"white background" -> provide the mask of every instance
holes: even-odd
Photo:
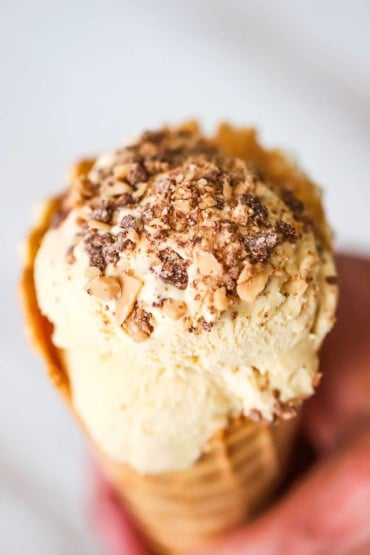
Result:
[[[83,439],[44,376],[41,362],[31,355],[22,334],[21,317],[15,298],[15,286],[19,271],[16,249],[30,222],[31,205],[37,200],[62,188],[65,170],[76,157],[120,145],[125,139],[149,127],[198,115],[210,130],[220,118],[228,118],[238,124],[257,124],[266,143],[292,149],[314,178],[325,187],[327,207],[339,246],[370,252],[370,229],[368,213],[370,202],[370,67],[369,2],[352,0],[279,1],[207,0],[189,1],[49,0],[0,0],[0,108],[1,266],[0,473],[0,552],[5,555],[97,555],[102,552],[96,545],[88,510],[88,452]]]

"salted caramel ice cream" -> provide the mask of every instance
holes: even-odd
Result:
[[[225,426],[230,418],[241,415],[264,421],[291,417],[305,398],[310,397],[319,381],[318,349],[333,323],[336,300],[336,274],[330,248],[330,234],[321,209],[320,192],[299,169],[293,167],[280,152],[263,150],[250,134],[250,149],[238,157],[229,155],[222,142],[228,127],[222,128],[217,139],[206,139],[196,125],[147,133],[120,149],[78,166],[51,225],[43,238],[35,260],[34,275],[39,308],[53,326],[53,344],[61,351],[70,383],[73,406],[97,445],[113,461],[125,463],[142,474],[189,468],[199,457],[213,433]]]

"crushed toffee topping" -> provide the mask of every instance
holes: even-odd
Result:
[[[125,330],[138,341],[150,337],[155,327],[154,315],[144,309],[151,306],[176,320],[182,318],[190,323],[187,327],[190,331],[211,329],[214,321],[222,312],[230,308],[232,318],[236,313],[232,306],[238,299],[250,303],[266,288],[280,244],[294,244],[306,229],[307,221],[304,204],[290,190],[268,180],[257,165],[249,165],[242,159],[229,156],[213,142],[204,138],[197,129],[188,126],[172,130],[165,128],[159,131],[143,133],[137,141],[97,161],[85,175],[75,175],[53,225],[59,225],[72,209],[77,209],[78,236],[88,256],[90,266],[99,270],[99,276],[89,288],[91,294],[97,291],[101,298],[112,298],[120,307],[118,320]],[[177,290],[191,292],[194,301],[207,306],[208,319],[200,312],[190,321],[187,303],[172,298],[170,293],[163,298],[155,297],[148,306],[135,301],[141,287],[129,276],[117,283],[103,278],[108,269],[110,273],[139,252],[144,253],[148,263],[148,271],[162,283]],[[130,312],[122,305],[130,298]],[[73,263],[74,255],[68,258]]]

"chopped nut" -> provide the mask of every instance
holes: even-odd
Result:
[[[229,305],[229,300],[226,294],[226,290],[225,286],[217,289],[214,293],[213,298],[213,302],[216,309],[222,311],[227,309]]]
[[[111,183],[106,183],[102,188],[102,193],[105,195],[112,196],[121,195],[125,193],[131,193],[132,191],[132,187],[126,183],[118,181]]]
[[[137,343],[142,342],[148,339],[148,334],[144,331],[138,327],[136,323],[129,321],[125,326],[125,328],[129,336]]]
[[[101,272],[99,268],[93,266],[89,266],[85,271],[85,276],[88,280],[92,280],[96,278],[101,275]]]
[[[124,273],[121,277],[121,295],[117,301],[116,306],[116,312],[115,319],[117,324],[120,325],[123,323],[131,312],[133,308],[141,288],[142,288],[142,282],[137,278]]]
[[[245,262],[245,264],[239,276],[237,283],[240,284],[246,281],[251,278],[252,275],[252,271],[253,267],[249,262]]]
[[[223,184],[223,194],[227,199],[231,198],[232,194],[232,189],[230,183],[227,181],[226,180]]]
[[[132,228],[127,231],[127,239],[133,242],[134,243],[138,243],[140,238],[139,235],[135,229]]]
[[[147,188],[147,183],[143,182],[144,183],[140,183],[140,184],[136,190],[132,195],[134,199],[137,199],[141,197],[145,192]]]
[[[248,302],[253,302],[258,295],[262,292],[266,285],[268,280],[268,273],[262,273],[252,277],[247,281],[244,282],[237,285],[237,292],[241,300]]]
[[[203,198],[202,202],[199,205],[200,208],[203,209],[209,208],[214,206],[218,203],[217,202],[213,197],[209,196]]]
[[[243,194],[247,192],[250,188],[250,183],[249,185],[248,181],[240,181],[236,186],[234,190],[235,194],[236,195],[238,196]]]
[[[186,314],[187,310],[187,306],[185,302],[174,300],[176,299],[168,298],[164,299],[161,308],[166,315],[175,320],[177,320]]]
[[[131,164],[127,163],[125,164],[120,164],[116,165],[113,169],[113,175],[118,179],[124,179],[126,178],[131,167]]]
[[[190,211],[191,207],[190,203],[186,200],[180,200],[182,199],[175,201],[174,205],[175,209],[181,212],[187,213]]]
[[[210,275],[220,275],[222,272],[222,266],[213,254],[209,252],[203,251],[198,251],[195,256],[195,261],[199,271],[203,276]]]
[[[95,229],[105,231],[109,231],[111,228],[112,227],[108,224],[97,220],[91,219],[89,220],[88,221],[88,227],[91,229]]]
[[[106,301],[110,301],[114,299],[118,299],[121,293],[121,287],[117,279],[113,277],[107,276],[98,276],[91,280],[88,284],[87,288],[87,292],[91,295],[93,295],[101,300]]]

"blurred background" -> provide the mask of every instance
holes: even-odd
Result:
[[[198,116],[210,131],[220,119],[259,127],[264,143],[281,146],[293,152],[312,176],[325,188],[326,204],[339,247],[370,254],[370,228],[368,212],[370,204],[370,37],[368,30],[370,4],[365,0],[297,0],[183,0],[125,0],[2,0],[0,7],[0,152],[1,222],[2,230],[1,313],[0,460],[0,551],[4,554],[101,555],[89,513],[89,455],[84,440],[45,378],[41,362],[31,355],[22,332],[22,319],[14,292],[19,273],[17,247],[30,224],[32,204],[62,187],[66,170],[76,157],[114,147],[146,128]]]

